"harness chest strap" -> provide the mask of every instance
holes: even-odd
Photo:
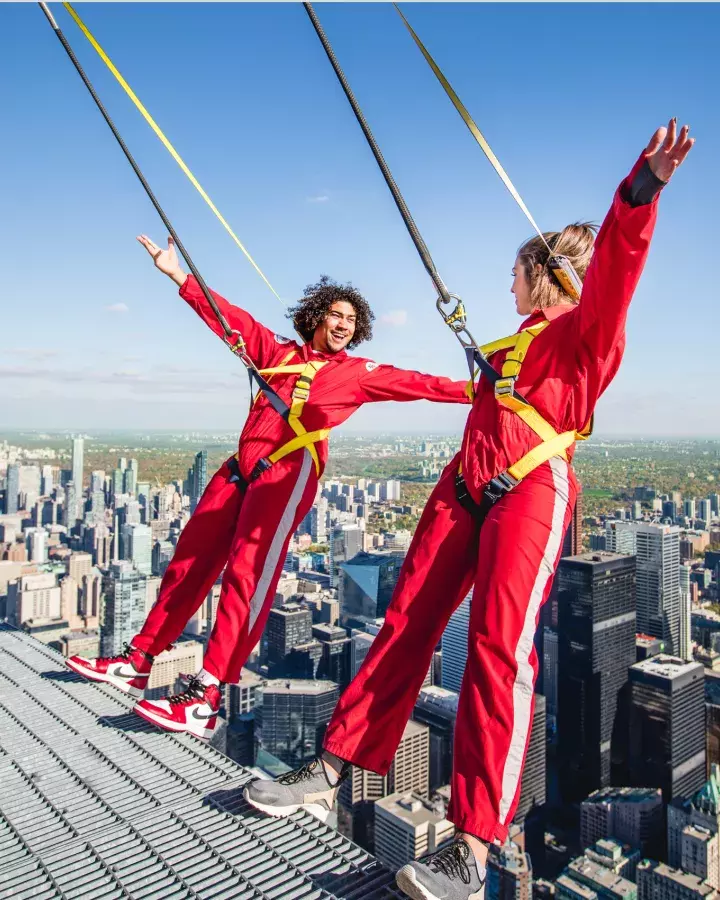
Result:
[[[514,387],[530,344],[550,323],[545,321],[520,332],[482,346],[478,350],[485,358],[502,350],[509,351],[503,364],[500,377],[496,381],[494,387],[496,400],[506,408],[517,414],[541,439],[542,443],[535,447],[493,480],[490,487],[495,489],[500,496],[541,465],[557,455],[567,460],[567,450],[574,442],[588,439],[592,431],[592,420],[581,430],[558,433],[536,409],[516,396]],[[467,389],[472,389],[473,383],[471,379]]]
[[[294,349],[281,361],[280,365],[259,370],[263,376],[268,377],[278,374],[290,375],[295,374],[299,375],[291,395],[290,410],[286,420],[296,436],[281,446],[266,458],[266,468],[298,449],[307,448],[311,455],[318,476],[320,472],[320,463],[315,444],[328,438],[331,428],[321,429],[308,432],[302,423],[301,418],[304,407],[309,397],[312,383],[318,371],[325,365],[327,361],[317,361],[288,365],[288,361],[296,354]]]

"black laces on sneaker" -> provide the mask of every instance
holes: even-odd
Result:
[[[297,769],[280,776],[278,783],[289,785],[295,784],[313,777],[316,773],[318,763],[322,765],[317,758],[309,763],[303,765]]]
[[[182,704],[194,700],[204,700],[205,690],[205,686],[197,676],[191,676],[188,681],[188,685],[185,691],[167,698],[170,704]]]
[[[435,854],[429,862],[429,869],[445,874],[449,878],[459,877],[465,885],[471,883],[471,875],[467,860],[471,853],[469,845],[463,840],[456,840],[446,848]]]
[[[121,659],[127,662],[131,653],[135,649],[126,642],[123,646],[123,650],[118,654],[110,656],[97,658],[97,662],[110,662],[114,660]]]

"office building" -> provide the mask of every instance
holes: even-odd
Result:
[[[428,769],[429,747],[429,732],[428,727],[410,720],[406,725],[397,751],[388,773],[384,776],[353,766],[347,779],[341,784],[338,799],[338,823],[340,831],[370,851],[375,847],[374,831],[375,825],[375,801],[394,793],[403,795],[411,793],[426,799],[429,795],[429,774]]]
[[[341,564],[339,582],[340,622],[344,626],[363,623],[384,617],[398,579],[404,556],[400,553],[375,551],[359,553],[349,561]]]
[[[152,556],[152,530],[150,526],[141,524],[132,524],[123,526],[125,541],[125,556],[142,575],[153,575]],[[132,471],[130,468],[125,471]]]
[[[546,698],[538,693],[534,695],[534,711],[530,738],[521,779],[521,788],[519,801],[513,821],[519,824],[523,824],[527,818],[537,815],[546,802],[547,789],[546,772]]]
[[[629,772],[631,784],[637,786],[661,787],[665,803],[670,803],[675,797],[690,797],[698,791],[705,781],[705,736],[704,671],[701,663],[689,663],[674,657],[659,655],[630,667],[630,717]]]
[[[720,767],[712,764],[709,778],[697,793],[690,798],[678,798],[667,807],[667,859],[670,866],[680,868],[705,880],[715,888],[720,890]]]
[[[326,681],[290,680],[280,679],[269,681],[256,692],[255,721],[259,747],[293,768],[311,761],[321,752],[323,738],[339,696],[339,690],[336,684]]]
[[[84,442],[83,438],[73,438],[72,443],[72,475],[71,479],[74,483],[76,487],[77,495],[81,497],[83,492],[84,470]]]
[[[73,552],[69,557],[67,561],[67,574],[79,584],[82,582],[83,577],[90,574],[93,568],[92,558],[91,554],[83,552]]]
[[[319,642],[322,649],[322,655],[318,672],[319,678],[335,682],[340,688],[341,692],[347,687],[351,679],[351,649],[352,641],[347,635],[345,629],[326,624],[317,624],[312,627],[312,637]]]
[[[328,503],[325,498],[319,497],[311,508],[309,513],[310,521],[310,533],[312,538],[313,544],[323,544],[327,542],[328,538],[327,523],[328,525]]]
[[[61,590],[53,573],[22,575],[16,580],[10,581],[7,586],[7,616],[10,623],[18,627],[29,621],[48,619],[59,619],[61,612]]]
[[[622,738],[625,727],[619,727],[627,713],[626,705],[628,669],[635,661],[635,557],[606,552],[595,552],[562,559],[557,572],[558,598],[558,699],[557,713],[560,786],[564,802],[579,802],[592,791],[610,785],[613,756],[617,767],[624,765],[627,753]]]
[[[41,472],[41,495],[47,497],[52,493],[54,485],[53,468],[51,465],[43,465]]]
[[[599,840],[585,850],[584,857],[588,860],[607,869],[615,874],[633,882],[636,880],[637,865],[644,856],[639,849],[634,849],[615,840],[606,838]]]
[[[662,639],[669,653],[677,655],[680,651],[680,615],[681,611],[679,574],[680,556],[680,529],[676,526],[662,525],[651,523],[631,523],[635,533],[637,562],[637,631]]]
[[[26,546],[29,561],[41,564],[47,563],[47,533],[44,528],[37,527],[25,530]]]
[[[191,511],[193,513],[206,488],[208,479],[207,456],[207,450],[202,450],[196,454],[193,466],[189,473],[189,489],[191,505]]]
[[[162,577],[167,569],[174,555],[175,547],[170,541],[156,541],[153,547],[152,554],[152,574],[158,576]]]
[[[636,885],[631,881],[616,874],[611,870],[585,856],[581,856],[571,861],[563,872],[564,876],[577,884],[585,887],[594,892],[598,900],[637,900],[638,894]]]
[[[686,873],[678,869],[674,869],[664,863],[657,862],[650,860],[644,860],[638,865],[637,878],[638,900],[717,900],[720,896],[712,886],[700,880],[697,876]]]
[[[69,481],[65,486],[65,493],[63,511],[63,523],[69,531],[75,526],[78,516],[78,495],[74,481]]]
[[[442,687],[459,693],[461,687],[468,655],[468,639],[472,591],[471,590],[452,614],[442,636],[441,646],[442,650]]]
[[[643,855],[650,856],[659,854],[663,841],[664,813],[661,789],[657,788],[608,787],[594,792],[580,804],[580,843],[583,848],[589,847],[604,839],[615,839],[621,844],[640,849]]]
[[[145,619],[147,592],[147,584],[146,577],[142,575],[127,560],[112,563],[109,574],[105,576],[103,587],[105,598],[104,620],[101,630],[101,652],[103,656],[114,656],[121,652],[125,644],[131,643],[132,639],[140,630]]]
[[[451,779],[453,761],[454,729],[457,715],[458,693],[436,686],[428,686],[421,689],[413,711],[413,720],[427,726],[429,730],[429,786],[431,791],[449,783]]]
[[[337,586],[338,582],[340,564],[350,560],[363,550],[363,544],[364,532],[359,525],[352,524],[339,524],[332,528],[329,541],[329,572],[332,586]]]
[[[136,493],[138,474],[138,461],[135,459],[131,459],[128,466],[123,473],[123,493],[135,496]]]
[[[4,510],[5,514],[12,515],[18,512],[18,502],[20,490],[20,467],[16,464],[9,464],[7,468],[6,475],[5,508]]]
[[[200,671],[202,667],[203,653],[203,644],[193,640],[184,640],[180,639],[171,649],[162,652],[155,658],[145,693],[146,698],[152,700],[160,699],[174,693],[181,675],[192,675]]]
[[[545,626],[543,630],[543,639],[542,646],[543,650],[542,663],[543,670],[542,691],[546,699],[546,715],[553,720],[557,717],[558,697],[558,691],[559,651],[557,631]]]
[[[395,870],[409,862],[436,851],[439,846],[454,835],[455,827],[435,805],[420,795],[394,793],[375,801],[375,853],[380,861]]]
[[[508,838],[501,846],[491,845],[490,851],[488,855],[485,895],[486,900],[532,900],[532,865],[529,855],[522,850],[520,846]]]
[[[310,610],[296,603],[288,603],[270,610],[265,631],[267,643],[267,661],[272,674],[273,670],[284,665],[286,658],[294,648],[308,643],[312,638],[312,616]]]

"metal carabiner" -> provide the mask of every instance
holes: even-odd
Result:
[[[467,328],[467,317],[463,302],[459,296],[454,294],[448,294],[448,297],[455,302],[455,307],[452,312],[446,314],[442,307],[450,301],[439,295],[436,302],[436,307],[446,325],[450,328],[460,342],[464,349],[477,349],[477,345],[473,337]]]

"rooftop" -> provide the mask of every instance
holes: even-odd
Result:
[[[638,866],[638,881],[643,873],[649,871],[678,885],[695,891],[697,897],[705,897],[709,900],[718,896],[715,890],[706,882],[702,881],[695,875],[690,874],[678,869],[673,869],[664,863],[660,863],[649,860],[643,860]]]
[[[659,654],[643,661],[636,663],[630,667],[632,671],[640,672],[659,677],[669,679],[674,679],[688,674],[695,669],[701,669],[701,665],[693,661],[687,662],[679,658],[663,654]]]
[[[329,681],[298,679],[268,679],[260,689],[263,694],[287,694],[313,696],[323,694],[329,692],[338,690],[338,685],[334,682]]]
[[[403,896],[393,887],[392,874],[365,851],[307,814],[299,813],[288,819],[272,819],[252,811],[241,795],[251,772],[192,737],[162,733],[131,714],[132,701],[108,686],[88,684],[66,669],[60,656],[22,632],[0,625],[0,879],[4,895],[19,900],[92,898],[98,900],[301,900],[387,900]]]

